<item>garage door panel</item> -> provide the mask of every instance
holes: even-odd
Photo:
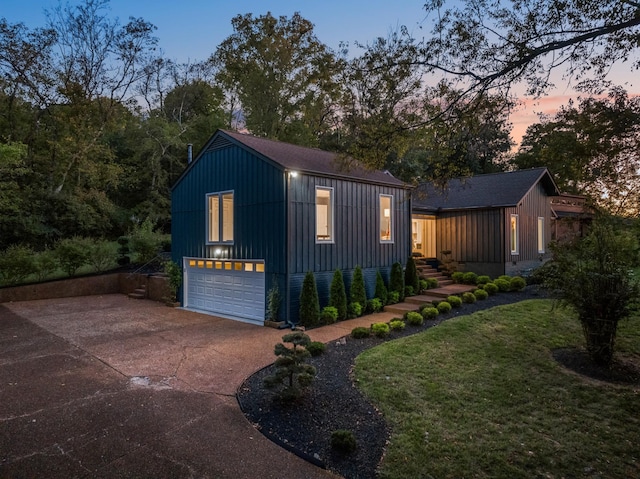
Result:
[[[265,313],[265,278],[263,261],[218,260],[214,261],[194,258],[185,260],[186,284],[187,297],[185,299],[185,307],[202,310],[225,317],[254,321],[263,324]]]

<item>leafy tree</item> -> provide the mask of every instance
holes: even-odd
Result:
[[[584,98],[577,106],[572,102],[561,108],[553,118],[547,118],[529,127],[513,163],[517,168],[527,168],[539,166],[548,166],[561,190],[566,192],[586,195],[613,214],[635,216],[640,212],[640,98],[629,98],[624,90],[615,87],[606,98]]]
[[[308,271],[305,276],[300,294],[299,321],[304,326],[315,326],[319,323],[320,313],[320,309],[319,300],[315,278],[312,272]]]
[[[634,237],[609,218],[599,218],[591,227],[588,235],[572,244],[557,245],[554,250],[552,264],[545,269],[553,272],[546,277],[545,285],[555,291],[562,303],[574,308],[582,325],[588,352],[593,360],[598,364],[609,365],[613,356],[618,322],[630,315],[640,296],[640,285],[631,273],[631,268],[638,265],[638,245]]]
[[[634,0],[611,1],[589,0],[571,0],[560,2],[549,0],[522,1],[518,0],[501,0],[493,2],[482,0],[464,0],[460,2],[446,3],[441,0],[428,0],[425,6],[428,14],[434,14],[433,35],[423,46],[423,61],[427,68],[445,72],[448,78],[465,84],[465,95],[483,93],[491,89],[501,89],[506,95],[513,83],[523,80],[528,84],[528,93],[536,95],[545,92],[552,86],[551,72],[562,67],[566,76],[582,81],[581,87],[590,88],[604,81],[613,63],[632,60],[632,69],[640,68],[640,60],[634,57],[640,25],[640,4]]]
[[[238,15],[232,19],[233,33],[221,43],[210,60],[217,68],[216,81],[223,86],[228,96],[237,99],[248,129],[255,135],[307,145],[316,145],[319,133],[327,128],[326,119],[331,116],[337,92],[335,75],[339,62],[329,48],[318,40],[313,31],[313,24],[296,13],[290,18],[282,16],[277,19],[269,13],[255,18],[252,14]]]
[[[337,320],[343,320],[347,318],[347,299],[342,272],[338,269],[336,269],[333,276],[330,288],[330,292],[329,305],[335,307],[338,313]]]
[[[360,306],[364,307],[367,302],[366,290],[364,278],[363,273],[361,268],[358,264],[354,271],[352,278],[350,292],[350,303],[357,302]]]
[[[4,249],[12,244],[20,242],[21,236],[25,231],[23,218],[27,211],[28,204],[20,186],[25,180],[28,170],[24,160],[26,153],[26,145],[13,143],[7,144],[0,143],[0,209],[2,213],[0,217],[0,249]]]

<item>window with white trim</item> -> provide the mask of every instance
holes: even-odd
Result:
[[[510,251],[513,256],[519,254],[519,218],[517,214],[511,214],[510,217]]]
[[[545,217],[538,217],[537,224],[537,244],[538,254],[545,254]]]
[[[321,243],[332,243],[334,240],[334,205],[333,188],[325,187],[316,187],[316,242]]]
[[[393,242],[393,196],[380,194],[379,197],[379,223],[380,227],[379,234],[380,243],[389,243]]]
[[[207,243],[212,244],[217,244],[224,243],[229,244],[234,242],[234,194],[232,190],[226,192],[212,193],[207,195]]]

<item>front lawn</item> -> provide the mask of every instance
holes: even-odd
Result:
[[[585,378],[564,369],[553,359],[552,351],[558,348],[582,347],[584,342],[579,324],[567,309],[553,309],[549,300],[530,300],[449,320],[420,334],[389,342],[361,354],[356,360],[355,375],[358,385],[383,412],[393,433],[381,466],[380,477],[397,479],[435,477],[525,478],[596,477],[619,478],[640,477],[640,385],[614,385]],[[636,316],[619,324],[617,357],[640,364],[640,317]]]

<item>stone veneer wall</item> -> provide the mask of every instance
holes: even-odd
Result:
[[[101,275],[60,280],[28,285],[0,288],[0,303],[16,301],[23,301],[69,297],[111,294],[127,294],[145,285],[148,299],[159,301],[165,301],[170,292],[167,276],[124,273],[114,273]]]

